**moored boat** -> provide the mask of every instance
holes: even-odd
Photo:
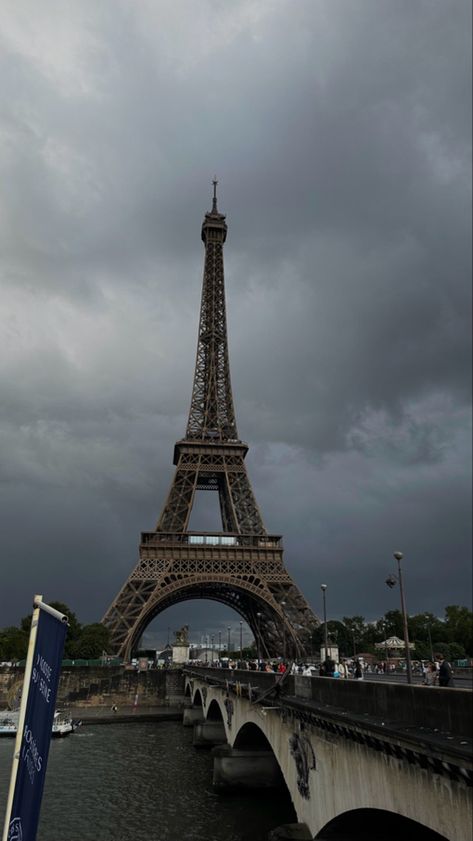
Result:
[[[52,728],[52,737],[61,737],[73,732],[82,722],[75,720],[62,711],[56,710],[53,721]]]
[[[9,711],[0,712],[0,736],[16,736],[17,731],[18,727],[18,714],[13,713]]]
[[[64,711],[56,710],[54,716],[52,727],[52,737],[61,737],[73,732],[82,722],[74,720]],[[19,712],[17,711],[4,710],[0,712],[0,736],[16,736],[18,728]]]

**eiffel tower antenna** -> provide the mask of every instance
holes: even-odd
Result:
[[[230,378],[225,301],[223,249],[227,233],[226,217],[217,210],[217,180],[214,176],[212,210],[205,214],[201,234],[205,249],[204,271],[195,369],[190,408],[185,437],[176,442],[174,449],[175,474],[154,531],[141,533],[138,562],[102,620],[111,632],[111,647],[118,655],[128,659],[137,647],[142,633],[155,617],[172,605],[185,600],[203,598],[222,602],[235,610],[249,624],[263,656],[302,656],[308,649],[311,634],[319,622],[283,565],[282,536],[267,534],[244,463],[249,446],[238,437]],[[198,532],[188,529],[196,492],[204,490],[218,493],[222,527],[219,532]]]
[[[216,214],[217,212],[218,214],[217,205],[217,187],[218,183],[217,176],[215,175],[212,182],[214,190],[213,191],[213,200],[212,213]]]

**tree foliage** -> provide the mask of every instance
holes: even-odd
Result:
[[[19,661],[26,657],[28,642],[28,634],[20,628],[12,627],[8,627],[0,631],[0,661],[5,662]]]
[[[109,643],[110,635],[110,630],[100,623],[93,623],[82,627],[80,634],[72,647],[72,658],[96,659],[102,656],[103,653],[107,651],[107,647]]]
[[[453,605],[446,608],[444,620],[428,612],[416,614],[408,617],[409,641],[414,643],[414,656],[420,659],[430,659],[433,654],[443,654],[451,660],[461,659],[467,656],[473,656],[473,613],[466,607]],[[328,636],[331,641],[338,644],[340,654],[346,656],[356,652],[379,652],[375,645],[394,635],[404,639],[404,625],[401,610],[395,609],[387,611],[377,622],[366,622],[365,618],[359,615],[344,617],[342,621],[330,620],[327,623]],[[323,644],[325,632],[323,623],[313,632],[312,641],[315,648]]]

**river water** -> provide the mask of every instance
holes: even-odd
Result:
[[[295,821],[289,796],[284,793],[221,795],[211,790],[212,760],[210,752],[192,748],[192,728],[184,728],[180,722],[159,722],[84,726],[66,738],[52,740],[37,841],[187,841],[266,841],[269,830],[281,824]],[[14,741],[6,738],[0,741],[0,828],[3,823]]]

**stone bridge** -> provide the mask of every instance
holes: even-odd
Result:
[[[186,668],[186,705],[183,724],[194,725],[194,746],[214,748],[213,784],[216,789],[247,787],[285,786],[290,794],[297,821],[272,832],[271,839],[306,839],[359,838],[385,841],[392,838],[408,841],[470,841],[472,837],[472,693],[467,690],[341,680],[215,669]]]

